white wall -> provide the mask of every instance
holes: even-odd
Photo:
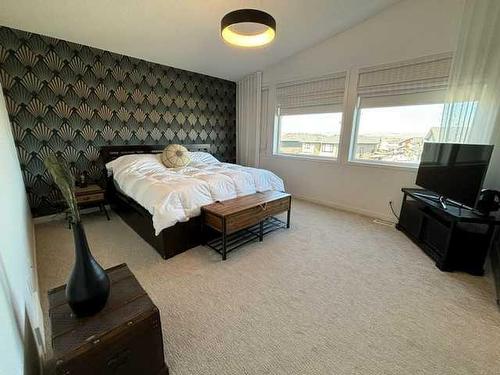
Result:
[[[406,0],[392,6],[352,28],[265,70],[263,74],[263,85],[269,88],[269,109],[266,133],[271,138],[274,119],[274,87],[276,83],[310,78],[343,71],[352,71],[350,85],[353,85],[352,76],[362,67],[404,60],[432,54],[453,51],[464,0]],[[325,204],[348,209],[372,216],[393,220],[388,204],[391,199],[398,209],[401,201],[400,187],[410,186],[414,183],[416,171],[411,169],[357,165],[347,162],[346,158],[350,136],[354,98],[347,98],[346,109],[344,116],[342,144],[343,158],[337,163],[307,160],[272,155],[272,141],[260,158],[260,167],[272,170],[284,178],[287,190],[294,195]]]
[[[34,242],[34,229],[26,195],[16,150],[3,95],[0,86],[0,343],[0,374],[4,375],[31,374],[35,372],[38,364],[37,358],[29,357],[33,352],[33,332],[29,327],[41,329],[40,335],[43,339],[43,320],[38,295],[38,283],[35,265]]]

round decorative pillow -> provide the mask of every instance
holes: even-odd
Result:
[[[184,146],[176,144],[170,144],[162,151],[161,159],[164,165],[168,168],[179,168],[188,165],[190,161],[190,157],[189,152]]]

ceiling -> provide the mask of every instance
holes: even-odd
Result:
[[[78,1],[58,0],[0,0],[0,25],[42,34],[123,54],[179,68],[231,80],[237,80],[247,74],[260,70],[348,28],[379,12],[400,0],[192,0],[82,0]],[[228,12],[240,8],[255,8],[264,10],[273,15],[277,23],[277,38],[269,46],[252,49],[237,48],[224,43],[220,36],[220,20]]]

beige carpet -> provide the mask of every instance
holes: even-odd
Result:
[[[96,213],[84,216],[88,238],[95,256],[106,267],[126,262],[160,309],[168,364],[173,375],[214,374],[493,374],[500,374],[500,314],[495,306],[493,285],[487,277],[473,277],[465,274],[440,272],[420,250],[395,229],[374,223],[368,218],[299,201],[294,201],[291,230],[273,233],[261,243],[251,244],[230,255],[224,263],[217,254],[207,248],[199,247],[165,261],[114,214],[110,222]],[[56,286],[65,281],[73,261],[72,234],[61,221],[37,225],[37,247],[41,290]]]

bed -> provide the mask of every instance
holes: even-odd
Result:
[[[172,169],[165,168],[158,158],[164,147],[160,145],[108,146],[102,147],[100,153],[102,161],[107,166],[107,199],[115,212],[165,259],[203,243],[200,210],[203,205],[253,193],[254,191],[284,190],[283,181],[271,172],[260,169],[243,167],[235,164],[221,163],[208,154],[211,148],[209,144],[189,144],[184,146],[192,153],[193,160],[186,168]],[[205,240],[217,234],[205,231],[203,233]]]

